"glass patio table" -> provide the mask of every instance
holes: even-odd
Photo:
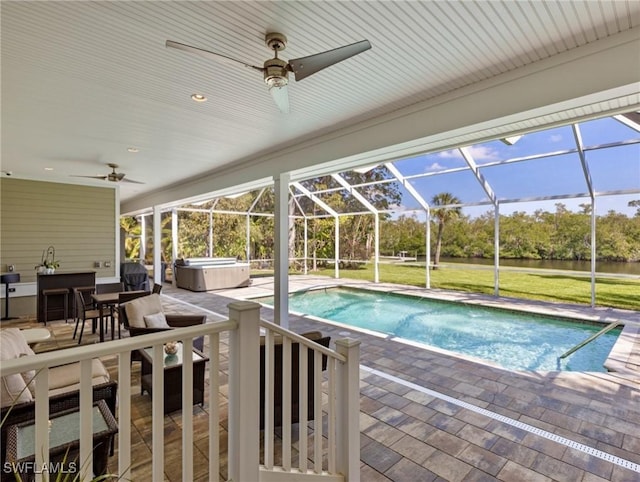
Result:
[[[51,469],[50,473],[71,474],[82,473],[84,462],[78,460],[79,451],[80,416],[78,407],[50,415],[49,441]],[[13,469],[15,473],[19,473],[22,480],[33,480],[37,471],[42,471],[42,467],[36,467],[34,463],[35,459],[35,419],[8,427],[7,452],[7,460],[14,463]],[[94,474],[103,474],[107,468],[107,462],[113,438],[118,431],[117,423],[103,399],[94,403],[92,408],[93,446],[92,454]]]

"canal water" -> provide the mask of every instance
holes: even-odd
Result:
[[[591,261],[585,261],[542,260],[516,259],[500,259],[500,265],[506,267],[513,267],[531,269],[546,269],[570,271],[591,271]],[[596,272],[603,273],[634,275],[640,276],[640,262],[630,262],[632,263],[603,261],[596,263]],[[493,259],[477,258],[461,258],[441,257],[440,262],[444,264],[449,263],[460,263],[493,266]],[[425,262],[425,256],[418,256],[418,262]]]

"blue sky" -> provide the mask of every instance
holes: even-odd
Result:
[[[595,190],[599,192],[634,189],[639,193],[631,195],[596,197],[596,210],[599,215],[613,210],[632,216],[636,210],[627,206],[629,200],[640,199],[640,143],[594,150],[587,148],[622,141],[640,141],[640,132],[610,117],[578,123],[583,146],[587,149],[586,160]],[[481,172],[499,199],[512,199],[582,193],[589,193],[579,156],[576,152],[538,159],[482,168]],[[535,155],[576,149],[576,142],[570,125],[523,135],[514,145],[508,145],[498,140],[475,145],[468,148],[475,161],[479,165]],[[411,182],[425,199],[429,200],[437,193],[450,192],[464,202],[473,203],[489,199],[471,171],[467,169],[462,172],[449,173],[416,179]],[[466,163],[458,150],[441,152],[398,161],[394,163],[403,175],[407,176],[465,167]],[[506,214],[516,211],[532,212],[538,209],[553,211],[556,203],[561,202],[572,210],[579,210],[579,204],[590,202],[588,197],[580,199],[568,199],[508,204],[501,205],[501,213]],[[464,213],[473,216],[486,212],[490,206],[464,208]],[[403,207],[410,208],[418,207],[406,191],[403,195]]]

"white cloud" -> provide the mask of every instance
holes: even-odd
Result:
[[[560,142],[562,139],[562,135],[558,134],[554,134],[550,136],[549,140],[552,142]]]
[[[497,160],[501,158],[497,150],[490,147],[484,146],[472,146],[468,149],[475,161],[486,161]]]
[[[436,171],[445,169],[446,167],[442,165],[437,162],[435,162],[433,163],[424,170],[427,171]]]
[[[467,148],[474,160],[479,161],[488,161],[501,159],[499,153],[496,149],[486,146],[479,145],[475,146],[471,146]],[[458,149],[453,150],[443,151],[437,154],[437,157],[449,159],[462,159],[462,156]]]
[[[451,158],[462,159],[462,155],[460,153],[456,148],[455,150],[451,150],[439,152],[437,156],[441,158]]]

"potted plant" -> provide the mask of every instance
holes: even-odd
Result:
[[[55,273],[55,269],[59,268],[60,264],[59,261],[53,260],[46,260],[44,264],[45,270],[45,274],[53,274]]]
[[[56,261],[55,256],[55,249],[53,246],[49,246],[45,251],[44,249],[42,256],[40,265],[36,267],[39,273],[49,274],[53,274],[60,265],[59,261]]]

